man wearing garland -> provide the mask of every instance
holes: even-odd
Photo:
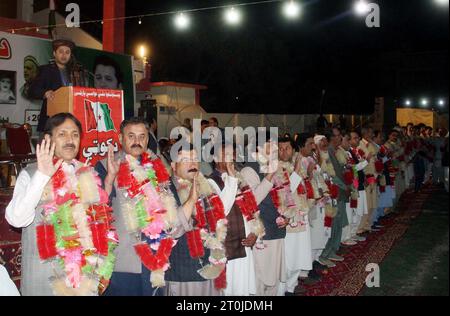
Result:
[[[167,283],[166,294],[170,296],[221,296],[226,286],[226,268],[227,259],[224,245],[227,233],[227,223],[225,214],[229,212],[234,203],[237,190],[237,179],[230,175],[224,178],[224,187],[220,192],[212,179],[208,180],[199,172],[199,160],[196,152],[191,144],[185,143],[181,140],[179,149],[175,143],[171,153],[173,159],[172,164],[173,175],[172,179],[173,185],[171,189],[175,197],[178,207],[183,211],[179,213],[179,219],[176,236],[177,240],[170,257],[170,267],[165,276]]]
[[[44,141],[36,147],[37,164],[31,164],[20,173],[14,191],[13,198],[6,210],[6,219],[14,227],[22,228],[22,276],[21,289],[22,295],[29,296],[73,295],[94,296],[102,292],[108,284],[114,263],[114,249],[117,245],[117,237],[111,224],[112,220],[106,192],[100,187],[100,180],[94,170],[75,160],[78,154],[82,129],[81,123],[70,113],[62,113],[49,118],[46,124]]]
[[[265,135],[265,139],[264,143],[258,145],[258,151],[254,154],[255,162],[248,162],[241,171],[241,175],[253,192],[260,211],[260,217],[263,223],[265,231],[264,237],[258,241],[256,247],[253,248],[253,255],[255,266],[256,290],[256,295],[261,296],[276,296],[279,292],[279,285],[286,282],[286,273],[285,250],[284,239],[286,235],[286,227],[289,223],[289,220],[283,217],[279,212],[270,193],[273,188],[273,181],[274,174],[278,167],[278,161],[276,157],[278,153],[278,149],[275,141],[271,139],[269,135]]]
[[[284,289],[283,294],[289,295],[293,295],[298,284],[298,277],[307,278],[313,268],[312,265],[311,235],[308,214],[309,208],[305,194],[298,194],[299,186],[303,186],[302,168],[301,161],[302,156],[295,152],[295,143],[288,137],[279,139],[279,151],[280,167],[273,178],[276,186],[275,191],[280,199],[279,212],[289,219],[289,224],[286,229],[285,248],[287,275],[287,281],[284,285]],[[303,174],[307,174],[309,170],[304,170]],[[312,173],[311,166],[308,174]]]
[[[351,151],[351,133],[348,133],[342,136],[342,142],[336,154],[337,159],[344,167],[344,171],[343,176],[345,184],[349,186],[351,191],[350,197],[346,204],[346,209],[348,221],[348,225],[344,227],[342,235],[342,244],[348,246],[354,245],[358,242],[367,240],[365,238],[356,234],[358,226],[359,226],[361,217],[358,213],[358,200],[360,200],[359,193],[359,172],[367,165],[367,161],[358,162],[353,157]],[[361,188],[365,193],[364,187]]]
[[[358,150],[360,150],[363,157],[368,161],[368,165],[364,168],[365,178],[365,187],[367,200],[367,204],[368,214],[363,216],[361,223],[358,230],[362,232],[369,232],[378,231],[378,229],[372,227],[372,222],[373,214],[376,210],[378,206],[378,196],[377,183],[378,175],[375,164],[378,154],[378,150],[373,143],[373,129],[366,127],[368,128],[362,128],[361,133],[362,138],[358,147]]]
[[[315,144],[313,135],[308,133],[301,133],[297,139],[297,143],[299,151],[298,156],[301,161],[300,175],[302,176],[303,181],[297,191],[300,197],[307,199],[309,210],[309,221],[311,233],[311,244],[313,265],[314,271],[326,269],[328,267],[335,267],[334,263],[328,260],[327,265],[322,265],[319,261],[320,256],[327,242],[329,237],[326,233],[325,220],[325,207],[328,197],[328,190],[326,187],[318,161],[314,157]]]
[[[215,154],[214,170],[210,177],[215,183],[213,186],[217,186],[216,191],[223,190],[226,179],[230,176],[238,178],[238,193],[231,209],[225,214],[227,218],[227,235],[225,241],[225,247],[227,258],[226,274],[227,280],[227,286],[224,291],[225,296],[248,296],[256,294],[254,261],[252,251],[258,238],[262,238],[264,234],[264,228],[259,217],[259,212],[254,195],[238,171],[236,173],[234,162],[235,153],[232,145],[222,144],[218,154]]]
[[[330,145],[326,151],[322,147],[320,154],[323,168],[321,169],[326,171],[328,177],[327,182],[329,189],[329,193],[332,200],[334,212],[330,217],[332,217],[331,230],[331,235],[321,255],[321,261],[326,263],[326,259],[337,262],[344,261],[344,258],[338,255],[337,254],[341,244],[342,234],[342,228],[348,225],[348,220],[345,206],[348,199],[348,186],[344,183],[343,174],[344,166],[336,159],[336,153],[342,141],[342,137],[338,128],[334,128],[333,133],[330,137]]]
[[[168,260],[174,241],[167,232],[176,225],[178,213],[182,211],[176,207],[173,195],[169,193],[170,189],[170,177],[161,159],[148,149],[150,127],[147,122],[139,118],[131,118],[121,123],[119,139],[123,150],[114,155],[112,146],[110,146],[107,159],[100,161],[96,166],[104,187],[109,196],[116,220],[117,232],[121,241],[116,251],[117,258],[110,286],[104,295],[111,296],[141,296],[164,295],[164,273],[168,268]]]
[[[364,168],[358,168],[357,173],[357,183],[358,195],[357,206],[355,209],[356,212],[353,214],[354,218],[354,223],[355,225],[353,229],[356,230],[357,237],[364,241],[365,237],[361,235],[365,233],[363,229],[360,229],[361,223],[363,217],[368,214],[367,199],[366,193],[365,186],[366,179],[364,169],[367,166],[368,162],[364,152],[358,148],[361,140],[359,132],[353,131],[350,134],[350,138],[349,142],[351,147],[350,151],[352,158],[356,164],[361,166]]]

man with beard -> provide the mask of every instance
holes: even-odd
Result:
[[[61,113],[52,117],[46,122],[45,137],[41,144],[36,147],[37,164],[31,164],[20,173],[14,191],[13,197],[6,209],[6,218],[9,224],[18,228],[22,228],[22,268],[21,293],[25,296],[44,296],[61,295],[56,289],[54,280],[49,279],[57,277],[71,269],[76,273],[75,262],[71,262],[71,268],[66,264],[67,271],[62,271],[60,266],[66,259],[63,254],[57,265],[49,261],[40,261],[41,250],[38,245],[37,232],[38,227],[49,211],[46,206],[62,199],[60,189],[67,193],[66,199],[69,193],[72,205],[68,217],[74,216],[75,208],[82,197],[79,191],[83,190],[82,184],[89,184],[85,181],[82,183],[80,173],[87,168],[84,164],[76,160],[78,154],[82,129],[81,123],[70,113]],[[68,289],[65,284],[59,286],[67,291],[66,295],[75,295],[75,289]],[[67,242],[57,247],[60,252],[69,251],[65,248],[61,249]],[[65,184],[56,191],[57,183]],[[92,291],[97,292],[97,287],[95,283]],[[74,245],[78,244],[78,240],[71,240]],[[78,230],[75,234],[79,234],[82,230]],[[72,198],[75,193],[77,199]],[[59,207],[57,212],[62,212]],[[96,176],[92,173],[94,180]],[[65,231],[60,231],[61,235]],[[51,246],[47,243],[47,248]],[[84,295],[88,295],[87,291]]]

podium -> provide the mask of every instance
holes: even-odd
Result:
[[[74,93],[74,87],[63,87],[55,91],[55,96],[53,100],[47,100],[47,115],[50,117],[56,114],[61,113],[74,113],[73,103],[74,99],[73,95]]]
[[[50,117],[56,114],[65,112],[73,114],[82,124],[82,135],[78,160],[82,162],[87,162],[93,166],[100,160],[106,157],[109,144],[113,145],[116,151],[119,150],[120,145],[118,135],[120,131],[120,125],[124,119],[124,95],[122,90],[111,90],[69,86],[60,88],[56,91],[54,99],[47,102],[47,113]]]

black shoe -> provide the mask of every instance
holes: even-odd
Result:
[[[285,296],[296,296],[295,293],[289,292],[285,292]]]
[[[314,279],[309,277],[302,280],[304,281],[302,283],[305,285],[313,285],[319,282],[320,280],[321,279],[316,280],[318,279]]]
[[[316,281],[320,281],[321,279],[321,275],[314,270],[311,270],[308,274],[308,278],[310,278]]]
[[[297,296],[305,294],[307,292],[306,288],[303,287],[299,285],[295,288],[295,291],[294,295]]]
[[[328,267],[319,263],[318,261],[314,261],[313,264],[313,269],[317,271],[323,271],[328,269]]]

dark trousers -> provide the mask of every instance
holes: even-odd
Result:
[[[348,223],[345,206],[345,202],[338,202],[337,208],[337,212],[336,216],[333,220],[331,231],[331,236],[328,241],[321,255],[322,258],[328,258],[331,256],[335,256],[340,247],[343,227],[347,225]]]
[[[415,192],[418,192],[421,188],[423,184],[425,178],[424,174],[416,174],[415,177]]]
[[[105,290],[104,296],[163,296],[166,289],[162,288],[156,289],[152,287],[150,280],[150,271],[143,266],[141,274],[128,273],[114,272],[111,277],[110,284],[106,291]]]

